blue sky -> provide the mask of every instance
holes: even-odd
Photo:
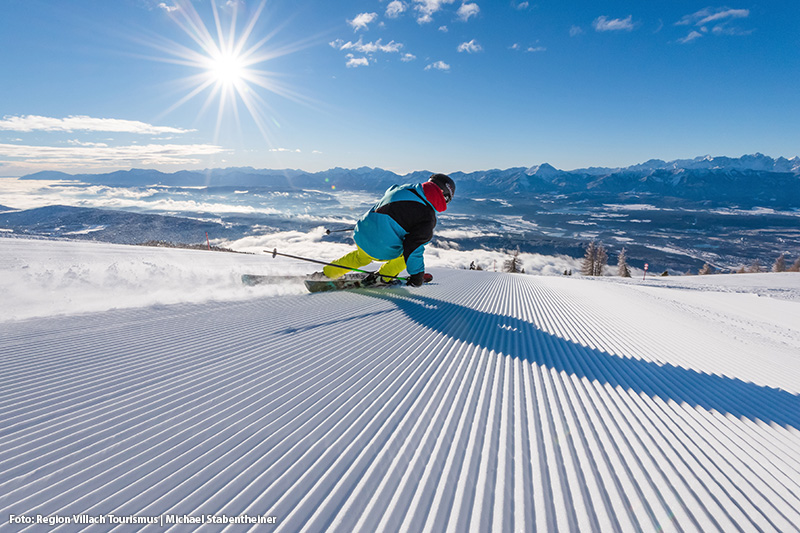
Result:
[[[795,1],[691,2],[460,0],[216,0],[4,0],[0,8],[0,176],[16,176],[44,169],[74,173],[136,168],[179,169],[237,166],[322,170],[333,167],[379,167],[402,173],[418,170],[448,172],[549,164],[566,170],[591,166],[624,166],[655,158],[668,160],[706,155],[738,156],[759,152],[775,157],[800,155],[800,3]]]

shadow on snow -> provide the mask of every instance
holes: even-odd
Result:
[[[719,412],[723,414],[787,426],[800,430],[800,396],[778,389],[746,382],[739,379],[704,373],[668,364],[659,364],[642,360],[617,356],[564,339],[543,331],[530,322],[508,316],[485,312],[408,292],[404,289],[390,293],[359,291],[363,295],[382,299],[390,302],[411,319],[427,327],[458,340],[562,372],[646,395]]]

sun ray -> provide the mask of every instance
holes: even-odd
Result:
[[[280,111],[266,95],[271,94],[305,106],[317,109],[325,105],[308,97],[285,81],[287,74],[264,68],[269,62],[323,42],[323,35],[311,36],[289,43],[275,44],[276,37],[290,22],[284,18],[264,32],[263,18],[266,12],[267,0],[260,0],[250,11],[240,10],[239,2],[227,2],[224,6],[221,0],[210,0],[210,12],[202,17],[191,0],[172,0],[177,9],[167,12],[170,18],[188,39],[183,44],[175,42],[160,35],[138,36],[134,38],[159,52],[155,57],[139,57],[192,69],[197,73],[175,80],[180,87],[177,100],[161,114],[161,118],[200,98],[201,102],[197,120],[209,114],[216,122],[213,132],[214,142],[219,142],[225,122],[231,122],[240,133],[245,119],[254,124],[269,146],[273,145],[270,132],[281,126],[275,115]]]
[[[215,83],[213,79],[208,79],[204,76],[195,76],[195,78],[202,78],[202,80],[187,94],[180,99],[174,104],[168,108],[157,117],[159,120],[180,107],[189,101]]]

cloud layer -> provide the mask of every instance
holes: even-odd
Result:
[[[158,144],[154,143],[113,145],[111,139],[101,142],[78,139],[70,139],[65,141],[52,141],[48,144],[12,144],[0,143],[0,165],[17,166],[27,170],[35,169],[72,168],[96,169],[138,166],[193,165],[203,162],[200,158],[225,152],[222,147],[212,144],[197,143],[189,144]],[[164,126],[157,126],[139,121],[108,118],[98,118],[82,115],[75,115],[61,118],[32,115],[6,116],[0,121],[0,131],[11,131],[23,133],[107,133],[145,135],[175,135],[188,133],[196,130]]]
[[[138,121],[119,119],[96,118],[82,115],[69,116],[65,118],[57,118],[32,115],[6,116],[0,121],[0,130],[26,132],[40,131],[55,132],[72,132],[77,131],[108,132],[157,135],[160,134],[180,134],[195,131],[172,127],[156,126]]]
[[[160,144],[109,146],[98,143],[86,143],[89,145],[71,146],[41,146],[6,144],[0,144],[0,157],[13,159],[15,163],[21,164],[27,168],[71,168],[75,167],[92,168],[127,167],[145,165],[192,165],[202,163],[200,156],[207,156],[221,153],[225,151],[222,147],[209,144]]]

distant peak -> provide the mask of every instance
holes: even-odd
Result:
[[[562,172],[551,165],[547,163],[542,163],[542,164],[530,167],[524,172],[530,176],[535,176],[533,175],[544,177],[553,176],[561,173]]]

